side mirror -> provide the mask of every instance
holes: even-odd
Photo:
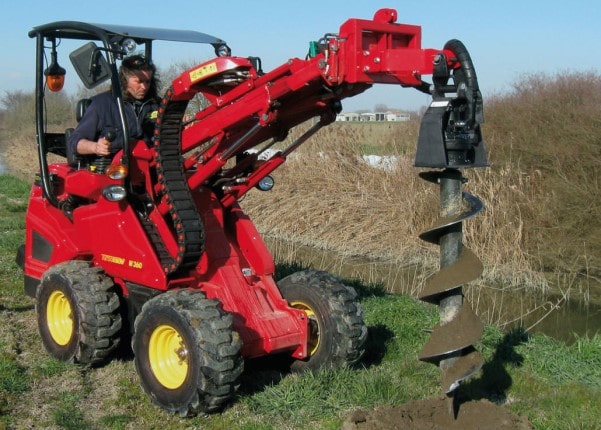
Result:
[[[69,56],[71,62],[79,77],[87,89],[92,89],[109,79],[111,75],[109,66],[107,60],[102,54],[100,49],[93,42],[89,42],[72,52]]]

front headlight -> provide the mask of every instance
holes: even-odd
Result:
[[[226,44],[222,44],[215,48],[216,55],[219,57],[231,56],[231,49]]]
[[[125,51],[126,55],[129,55],[133,53],[137,47],[137,46],[136,42],[132,39],[130,38],[126,38],[121,42],[121,46],[124,51]]]
[[[118,185],[110,185],[102,190],[102,194],[105,199],[112,202],[122,201],[127,195],[125,187]]]

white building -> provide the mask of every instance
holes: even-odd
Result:
[[[353,121],[359,121],[359,114],[355,113],[338,113],[336,117],[336,121],[348,122]]]
[[[411,117],[410,114],[406,113],[397,113],[387,112],[386,115],[386,121],[401,121],[399,122],[406,121],[410,121]]]
[[[385,113],[381,112],[368,112],[359,114],[357,113],[339,113],[336,117],[336,121],[347,122],[355,121],[368,122],[397,122],[410,121],[411,117],[409,113],[393,112],[390,111]]]

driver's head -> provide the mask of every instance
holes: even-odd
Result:
[[[137,54],[126,57],[122,62],[119,72],[120,81],[124,98],[129,99],[143,100],[157,97],[157,90],[158,80],[156,74],[156,68],[153,63],[149,61],[142,55]]]

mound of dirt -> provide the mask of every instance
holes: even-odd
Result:
[[[400,429],[431,430],[460,429],[464,430],[483,429],[510,430],[524,430],[534,428],[527,419],[513,414],[504,408],[488,401],[484,400],[466,402],[460,405],[456,419],[449,411],[449,404],[446,398],[432,398],[411,402],[398,406],[381,407],[369,412],[362,409],[354,411],[345,421],[342,426],[342,430],[379,430]]]

